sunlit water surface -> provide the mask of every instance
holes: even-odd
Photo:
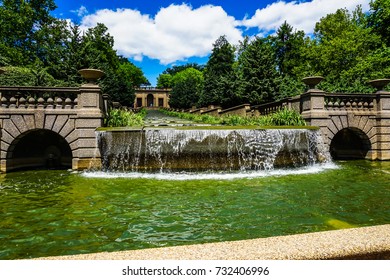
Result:
[[[70,171],[34,171],[18,172],[0,175],[0,259],[13,259],[122,250],[256,238],[390,223],[390,162],[353,161],[293,170],[278,170],[247,173],[187,174],[161,174],[109,173],[95,172],[77,173]]]

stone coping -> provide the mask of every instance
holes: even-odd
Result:
[[[258,259],[267,260],[313,260],[317,259],[321,260],[330,259],[380,259],[390,260],[390,224],[385,225],[357,228],[329,231],[283,236],[245,240],[214,243],[136,250],[113,252],[105,252],[99,253],[40,258],[37,260],[254,260]]]

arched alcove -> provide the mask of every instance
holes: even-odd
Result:
[[[148,94],[147,97],[147,106],[149,107],[153,107],[155,106],[154,101],[154,95],[152,94]]]
[[[368,153],[371,149],[371,144],[369,139],[365,133],[361,130],[357,128],[345,128],[336,133],[331,142],[330,148],[330,152],[333,159],[365,159]]]
[[[52,131],[43,129],[39,129],[37,130],[33,130],[22,134],[13,141],[7,154],[7,166],[12,169],[42,168],[47,169],[57,169],[72,168],[72,152],[70,147],[66,140],[60,135]]]

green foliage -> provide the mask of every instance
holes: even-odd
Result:
[[[306,126],[306,123],[300,114],[293,110],[288,109],[284,108],[272,114],[264,116],[254,117],[243,117],[236,115],[231,115],[220,117],[216,117],[205,114],[203,115],[180,112],[171,111],[163,109],[161,111],[168,115],[180,118],[185,119],[198,123],[204,123],[214,125],[241,126]]]
[[[144,118],[146,114],[144,110],[139,113],[135,113],[131,111],[124,109],[112,109],[108,114],[108,115],[105,120],[105,125],[109,127],[121,127],[138,126],[142,126],[144,123]]]
[[[272,41],[275,52],[276,58],[277,68],[279,72],[282,76],[287,76],[296,77],[296,70],[305,60],[304,51],[305,45],[306,47],[305,35],[303,31],[293,31],[293,27],[285,21],[278,29],[275,36],[271,36],[270,40]]]
[[[142,85],[149,85],[150,83],[144,75],[144,74],[141,69],[136,66],[132,63],[126,59],[120,59],[122,60],[119,66],[118,73],[118,75],[123,76],[126,80],[130,81],[133,86],[135,87],[139,87]]]
[[[164,74],[160,74],[157,79],[157,88],[172,88],[173,85],[172,80],[172,75],[170,74],[166,74],[162,73]]]
[[[140,69],[126,59],[119,57],[114,49],[114,39],[108,32],[107,27],[100,23],[82,33],[78,25],[69,24],[66,20],[55,19],[50,13],[56,8],[54,0],[32,0],[28,1],[6,0],[0,2],[0,67],[9,66],[23,68],[25,73],[30,72],[24,79],[18,76],[22,73],[18,70],[13,70],[0,80],[9,85],[27,85],[32,86],[36,85],[53,86],[78,86],[84,82],[77,71],[83,68],[96,68],[104,71],[105,75],[99,82],[105,92],[111,95],[112,101],[119,101],[122,105],[131,106],[134,101],[134,87],[149,83]]]
[[[172,76],[173,76],[177,73],[187,69],[188,68],[192,68],[202,72],[203,71],[205,67],[204,65],[200,65],[197,63],[188,63],[184,65],[175,66],[168,68],[165,70],[164,70],[163,74],[168,74]]]
[[[199,105],[203,106],[204,105],[214,104],[228,107],[236,104],[238,99],[234,92],[234,85],[235,75],[233,67],[235,60],[235,49],[227,40],[225,36],[221,36],[214,44],[209,60],[203,73],[204,77],[204,85],[202,93],[199,100]]]
[[[237,74],[238,72],[238,84],[237,91],[240,97],[240,103],[260,104],[269,102],[275,100],[275,96],[278,91],[280,76],[276,70],[276,61],[274,49],[267,39],[257,37],[257,38],[244,47],[238,59]]]
[[[3,86],[63,86],[63,82],[59,80],[54,79],[49,73],[47,73],[46,69],[38,66],[33,68],[19,67],[1,67],[6,72],[2,75],[0,75],[0,85]]]
[[[172,78],[172,89],[169,102],[171,107],[182,108],[186,109],[196,105],[199,99],[203,85],[203,75],[200,71],[193,68],[186,68],[186,69],[175,74]]]
[[[349,13],[347,9],[340,9],[335,14],[330,14],[323,18],[316,24],[315,33],[315,40],[309,52],[310,60],[311,65],[316,72],[324,76],[325,80],[320,86],[322,90],[333,92],[355,92],[359,91],[366,92],[367,88],[366,82],[371,75],[377,75],[378,70],[373,69],[372,59],[376,56],[376,51],[382,48],[380,37],[373,33],[371,28],[367,28],[365,23],[366,19],[360,8],[357,8],[353,13]]]
[[[386,0],[375,0],[370,2],[371,12],[368,16],[368,26],[372,28],[376,34],[380,35],[380,36],[390,48],[390,1]]]

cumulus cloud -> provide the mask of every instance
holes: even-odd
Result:
[[[328,14],[333,13],[338,9],[342,8],[346,8],[351,11],[355,9],[357,5],[362,5],[363,11],[369,11],[369,0],[314,0],[309,2],[291,1],[293,2],[280,1],[273,3],[262,9],[258,9],[253,17],[242,20],[240,25],[250,28],[257,27],[261,31],[266,33],[276,30],[285,20],[296,29],[305,31],[305,33],[312,33],[315,26],[315,23]]]
[[[173,63],[177,61],[184,61],[192,57],[203,57],[209,55],[213,44],[219,36],[225,35],[231,44],[236,44],[243,39],[243,30],[256,28],[258,35],[273,33],[285,20],[298,30],[303,30],[307,33],[312,33],[316,22],[329,13],[333,13],[340,8],[346,8],[351,11],[355,9],[357,5],[362,5],[363,11],[369,11],[369,0],[331,0],[289,1],[276,1],[262,9],[258,9],[252,17],[247,17],[239,20],[230,15],[220,6],[206,5],[196,8],[184,3],[180,5],[171,4],[170,6],[161,8],[155,15],[142,14],[139,10],[123,9],[111,10],[107,9],[99,10],[92,14],[88,14],[86,9],[83,5],[77,10],[78,14],[83,16],[81,23],[82,28],[94,27],[98,23],[104,23],[115,40],[115,47],[120,55],[140,61],[145,57],[158,60],[163,64]]]
[[[242,33],[237,27],[238,23],[234,17],[230,16],[219,6],[207,5],[194,9],[189,4],[173,5],[160,9],[154,17],[142,14],[139,11],[130,9],[104,10],[100,10],[93,14],[88,15],[83,18],[81,24],[84,28],[93,27],[99,22],[103,23],[108,27],[110,34],[115,38],[115,47],[120,54],[137,60],[141,60],[146,56],[150,58],[159,60],[161,63],[166,64],[196,56],[201,57],[208,55],[212,47],[212,45],[219,36],[226,35],[228,40],[232,43],[236,43],[242,39]]]

